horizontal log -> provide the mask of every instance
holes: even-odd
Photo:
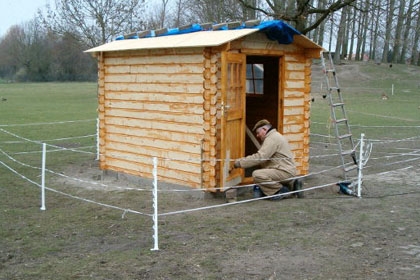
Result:
[[[304,72],[296,71],[285,71],[285,76],[287,77],[285,77],[286,79],[297,80],[305,80],[305,74]]]
[[[201,144],[195,144],[163,140],[150,138],[131,136],[125,135],[107,134],[105,137],[106,148],[108,149],[112,142],[116,143],[113,145],[121,144],[119,149],[129,149],[129,147],[125,148],[124,145],[130,146],[133,153],[137,149],[145,153],[150,150],[151,151],[158,151],[163,154],[166,150],[168,154],[170,150],[171,151],[176,151],[185,153],[190,156],[188,158],[197,158],[197,155],[201,155]]]
[[[106,124],[109,125],[127,126],[129,128],[143,128],[151,130],[164,131],[171,131],[184,133],[187,131],[191,134],[196,134],[200,135],[204,133],[202,124],[200,123],[193,125],[189,123],[178,123],[170,122],[162,120],[155,119],[154,118],[152,122],[150,119],[143,119],[139,118],[135,119],[131,118],[126,118],[107,116],[105,120]]]
[[[140,163],[136,162],[131,162],[108,156],[107,161],[107,168],[111,170],[122,172],[146,178],[152,178],[153,163],[147,164]],[[201,173],[199,174],[177,170],[169,169],[166,167],[158,166],[158,181],[162,180],[166,182],[181,183],[186,186],[195,187],[199,187],[201,184]]]
[[[201,174],[201,168],[200,161],[194,161],[196,162],[189,161],[173,160],[166,158],[159,157],[159,155],[155,155],[158,159],[158,167],[168,170],[174,170],[184,172],[190,174]],[[142,165],[151,165],[153,169],[153,163],[152,161],[153,157],[146,157],[143,155],[138,155],[123,151],[108,149],[106,153],[107,158],[117,159],[122,162],[135,163]]]
[[[192,74],[194,73],[198,74],[203,73],[203,63],[189,63],[180,63],[171,65],[163,64],[143,64],[117,65],[108,65],[104,68],[107,75],[114,74],[143,74],[147,75],[154,74]]]
[[[286,67],[286,71],[302,71],[302,73],[305,69],[305,64],[303,63],[298,63],[288,62],[290,63],[285,63]]]
[[[287,107],[303,107],[305,104],[305,100],[302,98],[288,98],[284,99],[284,106]]]
[[[199,143],[203,138],[203,134],[186,133],[183,131],[176,132],[165,129],[150,129],[142,127],[136,126],[132,127],[115,125],[113,124],[108,124],[106,128],[107,133],[112,134],[126,135],[130,135],[138,137],[145,137],[170,141],[182,142],[194,144]],[[171,126],[168,124],[168,128]]]
[[[139,110],[128,110],[111,108],[107,108],[106,112],[106,116],[126,118],[132,118],[148,120],[153,120],[153,121],[157,120],[175,123],[181,123],[198,124],[202,125],[203,120],[201,115],[193,114],[185,114],[170,112],[145,111]]]
[[[203,106],[200,104],[190,104],[185,102],[183,103],[172,103],[166,102],[168,103],[152,102],[142,102],[118,100],[109,100],[105,101],[105,108],[116,108],[121,109],[136,110],[160,112],[166,112],[188,114],[197,114],[202,115],[204,112]]]
[[[200,54],[182,54],[154,56],[147,55],[145,56],[126,56],[106,57],[104,61],[104,66],[106,67],[110,65],[140,65],[144,64],[151,65],[155,64],[160,65],[167,64],[171,65],[176,64],[186,64],[203,63],[204,59],[203,54],[199,53]]]
[[[292,98],[304,98],[305,96],[305,92],[303,90],[299,89],[285,89],[284,94],[285,99]]]
[[[284,116],[299,115],[303,115],[304,113],[304,108],[302,107],[285,107],[284,110]]]
[[[137,83],[141,84],[145,83],[149,84],[153,83],[157,83],[163,86],[165,83],[173,85],[174,84],[182,84],[180,85],[189,84],[202,84],[204,80],[203,73],[191,73],[169,74],[153,74],[150,73],[146,74],[109,74],[104,77],[105,83]]]
[[[122,92],[115,91],[111,92],[107,92],[106,98],[110,100],[114,99],[140,102],[143,101],[155,102],[164,103],[170,103],[172,102],[177,103],[198,104],[202,104],[203,100],[203,95],[200,93],[178,93],[174,94],[172,93],[158,92],[160,93],[154,92],[155,93],[149,92]],[[105,101],[103,99],[99,101],[102,103]]]
[[[283,132],[284,134],[295,133],[299,133],[304,132],[304,129],[303,124],[298,124],[294,125],[287,125],[283,127]]]
[[[285,87],[289,89],[291,88],[295,89],[299,89],[304,88],[305,85],[303,80],[286,80],[285,83]]]
[[[145,83],[141,84],[137,83],[105,83],[105,91],[133,92],[154,93],[170,93],[174,94],[183,93],[202,94],[203,90],[203,84],[189,84],[185,83],[181,84],[175,83]]]

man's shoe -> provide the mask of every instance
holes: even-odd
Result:
[[[284,194],[290,192],[290,190],[285,186],[283,186],[279,191],[275,193],[275,195],[280,194]],[[279,200],[289,197],[289,195],[278,195],[280,196],[271,197],[270,200],[276,201],[274,200]]]
[[[303,190],[302,189],[303,187],[303,183],[301,179],[295,179],[293,185],[293,191]],[[304,196],[304,192],[297,192],[296,195],[299,198],[303,198]]]
[[[253,197],[255,198],[259,198],[264,196],[259,186],[258,185],[254,185],[253,190]]]

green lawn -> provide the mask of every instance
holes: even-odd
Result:
[[[96,137],[94,136],[96,132],[97,104],[97,92],[95,83],[13,83],[11,84],[0,84],[0,130],[0,149],[17,160],[26,163],[29,167],[17,163],[2,153],[0,159],[19,172],[34,181],[39,182],[39,171],[33,167],[40,167],[42,146],[39,142],[44,142],[55,146],[46,146],[48,151],[57,150],[56,146],[67,148],[80,149],[80,151],[95,153]],[[48,154],[47,163],[50,167],[54,166],[60,170],[65,168],[67,164],[77,162],[89,155],[85,153],[73,153],[66,150]],[[1,166],[0,175],[2,183],[13,182],[18,178]]]
[[[348,66],[337,66],[337,72],[339,75],[339,82],[342,92],[349,121],[354,135],[359,135],[363,132],[368,133],[371,137],[387,139],[390,138],[399,139],[413,134],[413,127],[420,125],[420,68],[411,66],[401,65],[395,65],[391,68],[387,65],[378,65],[371,63],[359,63],[359,71],[340,76],[340,71],[347,73]],[[328,131],[327,125],[330,117],[330,112],[327,99],[317,98],[313,104],[311,109],[312,133],[326,134]],[[388,100],[381,99],[383,94],[387,94]],[[319,89],[319,84],[313,84],[313,89]],[[392,130],[392,134],[388,127],[401,127]],[[394,85],[394,91],[392,94],[392,85]],[[418,127],[416,132],[419,133]]]

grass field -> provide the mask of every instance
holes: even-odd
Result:
[[[0,84],[0,151],[0,254],[0,279],[416,279],[420,272],[417,261],[420,257],[419,184],[415,177],[420,171],[419,157],[420,139],[420,68],[401,65],[379,65],[358,63],[338,66],[338,72],[354,135],[365,133],[375,143],[367,171],[364,199],[341,196],[332,188],[308,192],[305,199],[289,199],[278,202],[260,201],[178,215],[161,216],[159,220],[160,234],[160,251],[150,251],[153,245],[151,216],[124,212],[120,209],[132,209],[149,214],[151,210],[151,192],[129,191],[114,187],[88,186],[82,181],[62,180],[57,173],[118,187],[145,187],[136,182],[110,177],[97,180],[87,170],[96,171],[96,83]],[[329,122],[329,108],[318,87],[322,78],[314,72],[311,134],[311,169],[317,171],[334,167],[334,160],[315,157],[335,153],[333,134]],[[196,192],[161,192],[159,196],[159,208],[162,213],[191,208],[225,204],[221,198],[205,199]],[[40,190],[34,183],[40,184],[41,142],[48,142],[47,168],[56,172],[47,174],[47,186],[74,197],[51,191],[47,192],[47,211],[40,211]],[[337,174],[326,173],[307,180],[305,188],[337,180]],[[383,93],[389,96],[388,100],[382,100]],[[87,200],[104,203],[99,205]],[[241,199],[251,196],[247,193]]]

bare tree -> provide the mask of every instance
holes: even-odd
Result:
[[[323,45],[324,41],[324,38],[327,21],[325,19],[318,27],[310,31],[310,32],[306,33],[306,35],[314,40],[317,44],[322,45]],[[311,0],[311,5],[320,9],[324,9],[326,5],[327,1],[328,0]],[[317,22],[321,16],[321,14],[313,14],[309,15],[308,20],[310,22]]]
[[[391,56],[391,62],[395,63],[399,63],[400,61],[398,60],[400,51],[400,49],[403,38],[401,38],[402,28],[403,28],[404,16],[406,1],[404,0],[400,0],[399,2],[399,6],[397,20],[397,24],[395,28],[395,33],[393,42],[392,47],[393,45],[393,50]]]
[[[387,1],[387,10],[388,10],[386,22],[385,31],[385,36],[384,47],[382,55],[382,62],[388,62],[388,58],[390,45],[391,38],[392,24],[394,18],[395,4],[395,0],[391,0]]]
[[[88,46],[93,47],[111,41],[115,36],[141,29],[144,22],[142,12],[145,7],[143,6],[144,0],[55,0],[55,9],[48,9],[47,17],[44,17],[44,22],[54,33],[63,34],[73,34],[75,38],[83,40]]]
[[[414,29],[413,34],[414,32],[413,41],[414,43],[412,44],[411,53],[411,64],[420,66],[420,54],[418,42],[420,41],[420,13],[417,9],[417,13],[415,14],[416,22],[417,23],[414,27]]]
[[[169,7],[168,8],[169,2],[169,0],[161,0],[159,3],[155,3],[149,10],[147,18],[147,23],[145,27],[147,29],[158,29],[162,28],[167,25],[167,21],[169,16],[169,11],[168,13]]]
[[[341,17],[338,31],[337,36],[336,46],[334,58],[334,63],[338,65],[341,61],[340,62],[342,51],[342,47],[345,39],[345,35],[347,27],[347,13],[349,8],[345,7],[341,10]]]
[[[237,0],[243,5],[248,8],[253,9],[271,18],[283,20],[292,24],[298,30],[302,33],[305,34],[316,28],[327,19],[329,15],[345,7],[356,3],[356,0],[343,0],[329,1],[325,6],[321,6],[314,7],[309,0],[289,0],[285,1],[275,0],[266,0],[260,5],[253,5],[253,2],[248,0]],[[309,22],[308,19],[311,14],[318,14],[314,22]]]
[[[253,20],[255,17],[255,12],[247,7],[240,4],[240,1],[236,0],[191,0],[186,3],[186,8],[188,11],[190,21],[193,22],[205,23],[209,22],[214,23],[218,23],[230,21],[245,20],[252,18]],[[254,0],[249,0],[249,2],[254,4],[257,2]]]
[[[407,50],[409,43],[409,36],[410,32],[412,29],[412,21],[414,17],[413,16],[413,10],[414,0],[410,0],[409,3],[408,8],[406,13],[405,22],[403,25],[404,29],[404,33],[402,37],[402,47],[399,60],[402,63],[406,60]]]

